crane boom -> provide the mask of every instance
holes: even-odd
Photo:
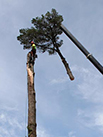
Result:
[[[60,27],[61,29],[71,40],[82,52],[83,54],[84,52],[84,54],[87,58],[88,59],[89,59],[94,66],[103,74],[103,66],[92,56],[93,55],[89,53],[77,39],[72,35],[66,27],[65,27],[62,23]]]

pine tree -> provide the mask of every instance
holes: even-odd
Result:
[[[66,60],[62,54],[60,50],[61,45],[62,47],[63,41],[64,40],[59,40],[59,35],[63,34],[62,33],[62,29],[61,31],[60,26],[63,20],[63,18],[60,14],[59,16],[58,12],[54,9],[53,8],[51,12],[52,13],[48,12],[44,15],[40,15],[42,16],[40,17],[33,18],[31,22],[32,22],[33,26],[30,28],[24,29],[20,29],[20,34],[17,38],[23,46],[24,49],[29,49],[30,47],[30,41],[34,41],[39,51],[43,53],[47,51],[50,54],[48,55],[52,55],[56,53],[60,56],[60,57],[70,78],[72,80],[74,80],[74,78],[68,64]]]

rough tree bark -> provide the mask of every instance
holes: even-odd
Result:
[[[34,74],[35,76],[34,70],[34,66],[31,62],[30,66],[31,65],[30,67],[29,65],[28,61],[29,63],[30,53],[28,53],[27,56],[27,72],[28,86],[28,137],[36,137],[36,98],[35,100],[36,96],[34,86]]]

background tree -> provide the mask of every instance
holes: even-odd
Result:
[[[55,9],[52,9],[51,13],[49,12],[48,11],[45,15],[41,15],[41,17],[37,17],[32,19],[32,24],[34,25],[30,28],[24,29],[20,29],[20,34],[17,38],[20,42],[20,43],[24,45],[23,49],[27,49],[31,47],[30,42],[31,41],[33,40],[35,43],[39,51],[43,53],[47,51],[50,54],[48,55],[52,55],[56,53],[59,55],[66,69],[67,73],[72,81],[74,78],[71,71],[70,70],[69,66],[66,60],[62,54],[60,50],[61,45],[62,47],[63,41],[64,40],[59,40],[59,35],[63,34],[62,33],[62,29],[61,31],[60,26],[63,20],[63,17],[60,15],[58,13]]]

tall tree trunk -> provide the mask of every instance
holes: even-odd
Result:
[[[28,53],[27,56],[27,72],[28,86],[28,137],[36,137],[36,101],[35,97],[36,97],[34,86],[34,74],[35,76],[34,70],[34,66],[31,62],[30,66],[31,65],[30,67],[29,65],[28,61],[29,63],[30,53]]]
[[[68,75],[70,76],[68,77],[72,80],[74,80],[74,77],[69,67],[69,65],[66,60],[63,56],[58,47],[56,45],[55,48],[56,46],[56,51],[60,57],[63,63]]]

